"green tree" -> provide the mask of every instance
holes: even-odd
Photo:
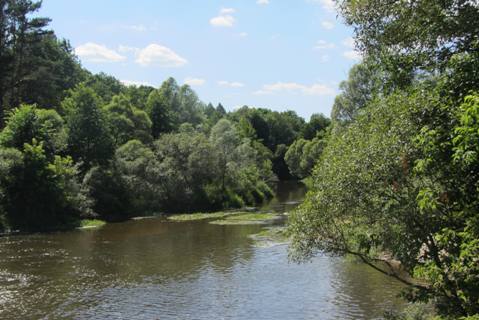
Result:
[[[102,72],[95,75],[89,74],[84,82],[84,86],[92,89],[100,100],[102,105],[108,104],[114,96],[118,95],[126,91],[126,87],[119,80],[113,77]]]
[[[101,109],[99,100],[93,90],[80,84],[76,89],[71,92],[69,97],[64,100],[63,107],[67,113],[68,141],[68,150],[75,161],[80,162],[83,170],[85,171],[96,165],[106,164],[113,156],[114,151],[113,146],[113,142],[104,111]]]
[[[2,207],[5,209],[8,227],[14,230],[31,231],[41,231],[72,227],[76,225],[81,214],[87,214],[89,210],[89,199],[77,180],[77,171],[70,157],[64,158],[57,156],[50,162],[46,156],[41,143],[37,143],[34,138],[31,144],[25,143],[22,153],[4,148],[3,156],[7,156],[6,162],[10,167],[9,172],[0,178],[1,190],[3,190]]]
[[[380,58],[383,66],[397,75],[396,79],[400,81],[402,73],[406,79],[411,72],[417,69],[439,68],[455,54],[460,53],[477,51],[479,23],[477,19],[479,15],[479,8],[475,1],[452,0],[443,1],[429,0],[420,0],[411,2],[400,0],[389,1],[377,0],[338,0],[341,15],[345,18],[346,23],[354,27],[359,49],[366,53]]]
[[[64,122],[60,115],[56,111],[39,109],[35,106],[23,105],[13,110],[9,115],[6,126],[0,134],[0,145],[11,148],[22,150],[25,143],[31,143],[35,139],[43,143],[43,147],[48,158],[53,158],[55,154],[62,153],[66,147],[66,132]]]
[[[179,105],[178,116],[178,124],[186,123],[190,123],[194,125],[200,125],[204,120],[204,116],[202,112],[203,106],[197,95],[191,88],[189,85],[184,85],[179,88],[178,94],[178,101]]]
[[[83,183],[89,191],[89,194],[93,201],[92,209],[95,215],[107,221],[124,221],[132,216],[132,199],[128,189],[128,185],[117,165],[114,163],[109,166],[95,166],[89,169],[84,176]]]
[[[163,207],[166,209],[175,211],[210,210],[218,207],[222,203],[216,203],[216,194],[208,194],[207,190],[215,183],[215,179],[219,176],[218,167],[218,160],[214,149],[204,134],[191,132],[176,133],[166,134],[156,141],[154,151],[158,162],[160,163],[158,168],[161,174],[160,184],[165,196]]]
[[[6,110],[17,107],[22,103],[37,104],[45,108],[58,108],[61,101],[65,96],[66,90],[70,89],[84,79],[87,73],[82,69],[68,41],[58,39],[53,32],[45,29],[50,20],[46,18],[35,17],[34,13],[39,10],[42,1],[18,0],[5,0],[0,2],[0,127],[3,127],[3,117]]]
[[[35,17],[31,17],[31,14],[37,11],[41,5],[41,1],[32,1],[4,0],[0,2],[0,128],[3,127],[4,114],[6,105],[16,107],[21,103],[19,92],[20,88],[24,80],[37,71],[38,66],[30,66],[32,56],[28,54],[30,47],[42,41],[44,34],[48,32],[43,29],[47,26],[50,20],[46,18]]]
[[[307,140],[311,140],[316,137],[319,133],[324,134],[330,125],[331,124],[331,120],[322,114],[313,114],[310,118],[309,122],[305,124],[301,130],[301,134],[303,138]]]
[[[313,169],[316,163],[319,159],[324,148],[325,143],[323,139],[319,138],[315,138],[312,140],[306,140],[301,138],[295,141],[288,149],[284,157],[287,164],[292,174],[301,179],[305,178],[311,175]]]
[[[109,104],[105,107],[107,118],[111,128],[112,135],[117,146],[123,145],[123,144],[132,139],[138,139],[145,143],[149,143],[152,141],[151,130],[152,123],[145,111],[143,111],[133,106],[130,100],[126,95],[121,94],[117,96],[114,96]]]
[[[164,192],[162,188],[163,178],[160,165],[153,151],[138,140],[131,140],[116,150],[115,157],[118,169],[126,186],[131,209],[133,214],[138,215],[143,215],[149,213],[159,212],[162,208],[162,203],[165,198]]]
[[[361,63],[355,65],[349,70],[348,80],[341,82],[340,86],[341,93],[335,99],[331,115],[332,120],[337,124],[346,124],[354,120],[367,105],[375,98],[386,93],[385,83],[386,79],[384,74],[371,58]]]
[[[478,269],[473,257],[478,254],[477,228],[477,181],[474,169],[477,165],[467,141],[474,141],[478,106],[476,97],[467,98],[458,116],[447,98],[439,97],[436,91],[427,86],[393,95],[372,104],[346,129],[340,133],[332,135],[313,174],[314,184],[312,192],[303,205],[292,215],[290,229],[293,235],[292,256],[300,259],[311,256],[317,250],[329,252],[355,255],[371,266],[411,285],[407,297],[413,301],[435,301],[439,311],[446,315],[472,315],[477,313]],[[377,267],[377,262],[386,255],[401,262],[402,269],[410,274],[406,277],[393,268],[386,271]],[[455,132],[456,137],[451,140],[451,132]]]
[[[146,108],[152,122],[152,134],[154,138],[158,138],[161,133],[167,133],[173,131],[178,125],[178,113],[179,107],[178,94],[179,88],[176,82],[173,78],[170,78],[164,82],[160,88],[151,92],[147,101]]]

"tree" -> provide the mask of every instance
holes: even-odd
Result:
[[[0,188],[3,192],[1,207],[5,208],[8,227],[13,230],[30,231],[43,231],[75,226],[78,222],[80,215],[88,213],[90,201],[78,182],[77,177],[78,172],[73,164],[72,159],[68,157],[64,158],[57,156],[50,162],[46,156],[41,143],[39,143],[34,139],[31,144],[25,143],[22,153],[9,149],[4,149],[2,155],[10,167],[7,174],[0,178]]]
[[[74,160],[81,163],[82,170],[85,172],[93,166],[105,164],[113,157],[113,142],[105,115],[101,108],[98,98],[92,89],[85,87],[85,85],[80,85],[71,92],[69,97],[64,100],[63,107],[67,113],[68,141],[68,150]]]
[[[89,74],[84,82],[84,86],[92,89],[95,93],[100,99],[102,105],[108,104],[114,96],[118,95],[126,91],[126,87],[119,80],[114,77],[101,72],[93,75]]]
[[[124,182],[126,187],[132,213],[138,215],[142,215],[149,213],[154,213],[160,211],[165,197],[161,185],[164,182],[162,173],[160,171],[160,165],[153,151],[138,140],[131,140],[116,150],[115,156],[116,164]]]
[[[229,121],[225,119],[221,119],[211,130],[210,139],[211,142],[216,149],[218,153],[219,157],[219,167],[221,183],[221,190],[222,194],[226,194],[226,181],[228,172],[228,163],[233,160],[234,150],[240,142],[240,137],[233,124]]]
[[[387,94],[384,81],[386,81],[385,73],[370,59],[355,65],[349,70],[348,80],[341,82],[340,86],[341,93],[335,99],[331,115],[332,120],[336,124],[346,124],[354,120],[367,105],[374,99],[382,94]]]
[[[91,208],[96,216],[107,221],[124,221],[132,216],[132,199],[128,189],[127,183],[115,163],[109,166],[94,166],[89,169],[84,176],[83,183],[88,189],[90,197],[95,200]]]
[[[301,131],[301,134],[303,138],[307,140],[311,140],[313,139],[320,133],[324,134],[331,123],[331,120],[322,114],[313,114],[310,118],[309,122],[304,125]]]
[[[137,86],[135,85],[128,85],[124,90],[124,94],[128,96],[134,106],[141,110],[146,111],[146,104],[149,94],[154,90],[155,90],[153,87],[144,85]]]
[[[325,143],[324,139],[318,137],[311,140],[299,139],[294,142],[288,149],[284,157],[287,164],[292,174],[301,179],[305,178],[311,175],[313,169],[316,163],[319,159],[324,148]]]
[[[15,148],[21,151],[25,143],[31,144],[34,139],[43,143],[43,148],[48,158],[51,159],[56,155],[65,151],[66,145],[66,132],[63,119],[56,111],[52,110],[39,109],[35,106],[23,105],[21,107],[13,110],[10,114],[5,128],[0,134],[0,144],[4,147]]]
[[[31,17],[31,14],[37,11],[41,5],[41,1],[34,1],[26,0],[22,1],[16,0],[4,0],[0,2],[0,128],[3,128],[4,113],[6,106],[15,107],[19,105],[21,101],[21,97],[19,91],[24,81],[37,71],[40,66],[30,64],[32,57],[29,53],[30,48],[42,41],[44,35],[48,32],[44,29],[48,24],[50,20],[46,18]]]
[[[216,203],[216,194],[208,194],[207,189],[212,186],[219,175],[218,168],[218,160],[214,148],[210,143],[205,135],[201,133],[184,131],[179,133],[164,134],[160,139],[156,141],[154,151],[159,164],[158,169],[161,175],[159,181],[165,197],[163,205],[164,209],[176,211],[209,210],[220,207],[222,203]]]
[[[241,139],[239,133],[233,123],[226,119],[222,119],[212,128],[209,139],[216,153],[215,157],[218,159],[218,175],[219,179],[218,190],[222,196],[221,200],[224,206],[241,206],[245,203],[252,204],[260,202],[271,195],[271,190],[264,181],[272,177],[271,167],[271,163],[260,148],[255,148],[255,144],[248,139]]]
[[[179,109],[178,92],[179,88],[176,82],[173,78],[170,78],[164,82],[160,88],[151,92],[147,101],[146,108],[152,122],[152,134],[154,138],[158,138],[161,133],[165,133],[173,131],[178,125],[177,113]]]
[[[203,106],[197,95],[191,88],[189,85],[184,85],[179,88],[178,94],[178,101],[180,109],[178,111],[178,124],[186,123],[190,123],[194,125],[198,125],[204,121],[204,118],[202,112]]]
[[[151,130],[152,123],[147,114],[143,111],[133,106],[130,100],[126,95],[120,94],[119,96],[114,96],[109,104],[105,107],[108,123],[110,124],[112,135],[117,146],[122,145],[131,139],[138,139],[145,143],[149,143],[152,141]]]
[[[82,69],[78,60],[74,54],[71,45],[66,40],[58,40],[53,33],[48,33],[42,37],[38,43],[30,45],[27,58],[23,62],[30,73],[22,79],[18,87],[17,94],[21,103],[37,104],[48,109],[52,108],[58,110],[62,101],[66,96],[68,90],[73,88],[79,83],[85,79],[87,72]]]
[[[358,1],[354,0],[338,0],[341,15],[345,18],[346,23],[354,27],[359,49],[369,55],[380,57],[383,66],[397,75],[402,73],[407,74],[417,69],[439,68],[455,54],[460,53],[477,51],[479,23],[477,19],[479,15],[479,8],[475,1],[452,0],[443,1],[429,0],[421,0],[409,2],[398,0],[389,1],[375,0]]]
[[[403,269],[418,281],[403,276],[393,268],[383,272],[411,285],[407,297],[413,301],[425,301],[434,300],[441,313],[451,315],[471,315],[477,313],[477,295],[479,284],[475,276],[479,271],[472,257],[478,253],[477,231],[477,200],[474,191],[478,184],[472,169],[476,166],[474,157],[468,158],[474,163],[473,167],[463,166],[471,153],[463,142],[474,140],[475,129],[469,130],[474,126],[477,106],[475,98],[468,98],[463,106],[458,127],[454,128],[456,114],[450,106],[448,98],[439,98],[437,92],[426,87],[420,87],[410,91],[398,93],[368,106],[363,114],[346,129],[339,134],[332,135],[313,174],[314,184],[313,189],[304,204],[292,215],[290,229],[293,235],[292,255],[300,259],[311,256],[316,250],[344,254],[353,254],[369,265],[381,271],[376,264],[384,255],[399,261]],[[451,132],[457,132],[455,140],[451,141]]]

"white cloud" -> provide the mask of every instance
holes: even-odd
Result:
[[[240,34],[239,32],[239,36],[244,38],[245,37],[249,36],[247,35],[249,34],[245,32],[241,32]]]
[[[153,85],[148,82],[139,81],[131,80],[120,80],[124,85],[129,86],[152,86],[153,88]]]
[[[138,25],[124,25],[123,28],[127,30],[138,32],[144,32],[148,30],[148,28],[144,25],[140,24]]]
[[[330,56],[328,54],[324,54],[320,56],[319,60],[321,63],[325,63],[330,61]]]
[[[235,13],[236,10],[233,8],[222,8],[220,11],[220,15],[224,15],[231,14]]]
[[[259,5],[268,5],[270,3],[269,0],[258,0],[255,2]]]
[[[330,12],[334,12],[335,10],[335,5],[333,0],[307,0],[307,2],[319,4],[326,10]]]
[[[352,37],[348,37],[344,39],[343,38],[342,44],[346,47],[350,48],[354,48],[355,46],[355,42],[353,38]]]
[[[314,47],[315,50],[320,50],[331,49],[335,48],[335,44],[333,43],[328,42],[324,40],[319,40]]]
[[[191,86],[202,86],[206,81],[205,79],[189,77],[188,77],[184,79],[184,83]]]
[[[333,0],[319,0],[319,1],[324,9],[331,12],[335,11],[335,4]]]
[[[310,85],[305,85],[293,82],[276,82],[278,83],[262,85],[264,86],[259,90],[253,93],[259,95],[272,94],[282,92],[294,93],[298,93],[306,95],[335,95],[335,90],[328,86],[323,84],[317,83]]]
[[[330,21],[326,21],[326,20],[321,22],[321,26],[325,29],[330,30],[334,28],[334,23]]]
[[[125,53],[132,53],[136,55],[138,54],[141,49],[134,47],[127,46],[123,45],[119,45],[118,48],[118,52]]]
[[[135,62],[143,66],[148,66],[171,67],[180,67],[186,64],[188,61],[184,58],[180,56],[171,49],[161,45],[153,43],[142,49],[137,52],[137,58]]]
[[[222,80],[223,81],[218,81],[218,85],[221,86],[225,87],[238,88],[246,86],[243,83],[234,81],[235,82],[233,82]]]
[[[345,57],[347,59],[357,61],[361,60],[362,58],[361,54],[358,51],[352,50],[348,51],[343,52],[343,57]]]
[[[93,62],[118,62],[126,60],[126,57],[121,55],[117,52],[102,45],[90,42],[88,42],[79,46],[75,48],[75,54],[86,61]]]
[[[229,15],[221,15],[210,19],[210,24],[215,27],[231,27],[233,26],[235,22],[235,18],[233,16]]]
[[[231,8],[222,8],[218,16],[211,18],[209,22],[212,26],[217,27],[233,27],[234,24],[236,20],[235,19],[231,14],[235,13],[235,9]]]

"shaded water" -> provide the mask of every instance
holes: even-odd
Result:
[[[15,236],[0,238],[0,319],[369,319],[380,318],[384,310],[401,308],[402,303],[396,296],[401,288],[400,284],[356,262],[347,259],[319,256],[310,263],[298,265],[287,262],[287,246],[281,245],[264,248],[256,247],[248,235],[259,232],[264,227],[259,225],[239,226],[212,225],[205,222],[169,222],[159,217],[105,225],[99,230],[88,230],[42,235]],[[282,185],[278,191],[278,198],[270,204],[270,208],[280,211],[288,210],[305,192],[294,185]]]

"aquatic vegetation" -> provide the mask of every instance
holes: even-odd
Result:
[[[244,212],[224,211],[219,211],[221,212],[203,213],[199,213],[181,214],[173,215],[168,217],[168,220],[173,221],[196,221],[200,220],[217,219],[235,215],[240,215],[245,214]]]
[[[103,226],[107,223],[105,221],[97,219],[83,219],[85,220],[81,220],[79,229],[83,229],[98,228]]]
[[[280,216],[270,213],[243,213],[245,214],[236,215],[227,217],[224,219],[217,220],[210,222],[211,224],[224,225],[234,225],[257,224],[262,224],[267,223],[280,218]]]

